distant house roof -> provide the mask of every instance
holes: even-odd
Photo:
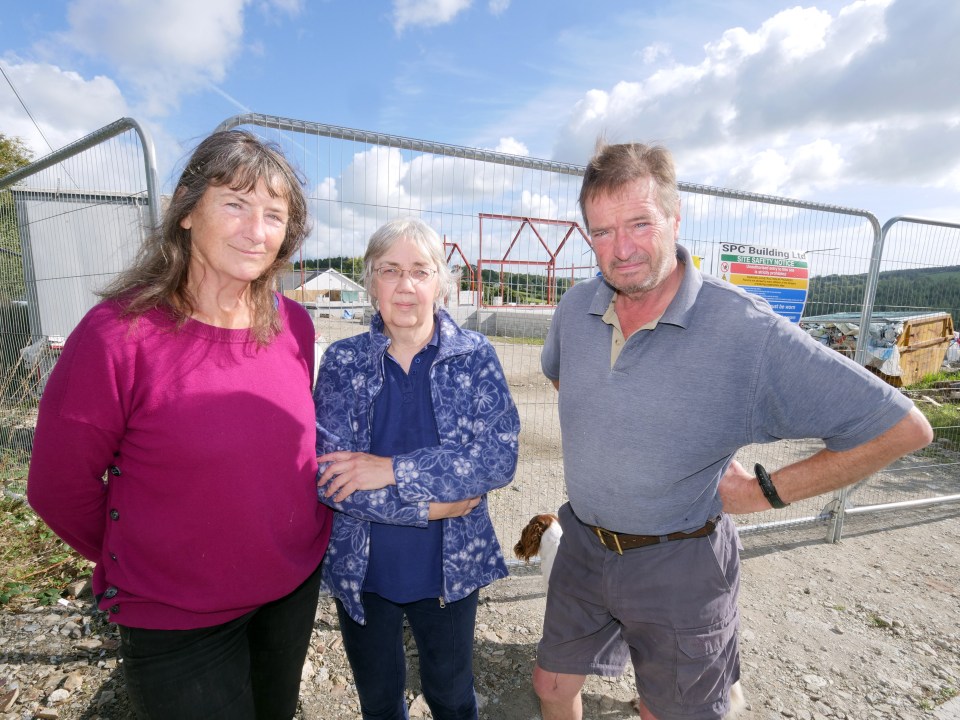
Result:
[[[304,283],[310,280],[316,276],[319,272],[312,270],[285,270],[278,274],[277,279],[277,290],[282,293],[294,290],[298,288]]]
[[[306,290],[335,290],[359,292],[364,292],[365,288],[341,273],[333,269],[327,269],[313,275],[306,282],[296,287]]]

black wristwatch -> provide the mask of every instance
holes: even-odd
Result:
[[[790,503],[785,503],[780,497],[775,487],[769,474],[761,464],[757,463],[754,468],[758,483],[765,497],[773,508],[780,509],[787,507]]]

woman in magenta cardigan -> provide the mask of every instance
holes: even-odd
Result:
[[[292,718],[319,593],[319,566],[330,536],[331,510],[317,501],[312,384],[314,327],[304,308],[272,292],[274,277],[300,245],[307,232],[306,203],[299,178],[277,149],[242,131],[227,131],[211,135],[198,146],[179,179],[161,227],[148,241],[135,265],[119,277],[71,334],[42,396],[28,483],[29,503],[59,536],[96,565],[92,586],[99,606],[120,628],[122,658],[130,700],[140,718]]]

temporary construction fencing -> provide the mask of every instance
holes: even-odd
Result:
[[[951,318],[960,318],[960,223],[907,216],[897,216],[887,221],[881,229],[864,299],[864,328],[883,326],[873,320],[895,312],[915,318],[912,324],[927,328],[927,333],[904,344],[911,349],[911,357],[929,356],[917,366],[938,367],[950,351],[960,360]],[[837,506],[842,510],[832,516],[829,540],[840,540],[844,518],[882,511],[902,511],[960,501],[960,384],[946,382],[921,390],[906,390],[925,409],[936,434],[931,445],[860,483],[837,493]],[[857,359],[864,360],[869,339],[866,333],[861,333]],[[951,283],[929,283],[930,276],[945,273],[953,275]]]
[[[154,146],[147,132],[133,119],[123,118],[0,179],[0,466],[8,469],[4,476],[17,478],[6,490],[23,493],[21,469],[29,460],[38,396],[66,338],[86,311],[97,302],[97,292],[133,259],[149,229],[158,223],[160,204]]]
[[[217,129],[241,127],[277,144],[304,176],[313,227],[282,290],[296,293],[312,313],[323,344],[364,331],[371,312],[361,294],[345,284],[336,294],[316,285],[316,273],[330,267],[346,280],[355,281],[368,236],[385,221],[401,216],[420,216],[443,236],[457,281],[449,290],[448,310],[464,325],[487,334],[498,351],[522,417],[521,457],[515,482],[489,496],[492,517],[504,546],[510,546],[532,514],[555,510],[565,499],[556,392],[540,371],[539,353],[556,301],[571,284],[593,277],[598,268],[576,203],[584,167],[267,115],[247,114],[228,119]],[[845,312],[856,320],[849,325],[869,329],[882,272],[905,267],[946,267],[957,260],[953,225],[910,221],[883,228],[869,211],[681,183],[681,243],[691,251],[703,271],[740,283],[751,283],[775,305],[797,299],[738,271],[760,258],[771,260],[770,267],[794,268],[789,259],[803,258],[803,273],[784,272],[805,296],[800,302],[805,317]],[[102,182],[89,208],[66,206],[48,215],[71,219],[71,230],[58,231],[64,259],[52,279],[24,268],[26,308],[42,306],[43,287],[54,279],[81,285],[88,295],[73,295],[64,300],[82,314],[93,299],[89,289],[108,280],[134,252],[160,204],[152,166],[133,163],[135,144],[117,141],[117,160],[100,160],[99,166],[126,168]],[[908,498],[929,502],[955,499],[958,481],[955,447],[942,442],[936,450],[912,456],[845,493],[821,497],[740,519],[742,533],[829,523],[831,539],[838,539],[844,512],[867,505],[872,509]],[[823,447],[818,441],[784,441],[742,449],[738,457],[746,467],[757,461],[776,469]],[[65,324],[56,332],[41,312],[36,326],[30,321],[29,341],[68,333]],[[38,198],[51,208],[65,196],[49,192],[52,178],[29,180]],[[18,215],[21,243],[34,232],[35,216]],[[946,298],[913,309],[919,314],[953,310]],[[864,360],[869,333],[857,333],[850,353]],[[93,238],[117,238],[112,251],[96,256]],[[690,377],[689,383],[707,386],[711,377]],[[698,438],[678,438],[678,453]],[[897,305],[895,293],[882,309],[891,312]],[[108,220],[101,219],[105,208],[113,208]],[[125,185],[128,176],[142,181]]]

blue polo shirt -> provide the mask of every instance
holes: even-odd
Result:
[[[899,422],[913,406],[912,400],[845,356],[819,343],[793,323],[775,314],[764,300],[726,282],[700,273],[686,249],[677,245],[678,261],[686,267],[678,291],[654,327],[633,332],[611,365],[612,327],[602,319],[616,291],[599,278],[576,284],[565,293],[556,310],[540,357],[545,376],[559,382],[559,411],[565,479],[571,507],[582,522],[623,533],[657,535],[696,529],[722,510],[717,485],[736,453],[745,446],[788,438],[820,438],[830,451],[844,451],[870,441]],[[755,459],[745,452],[739,462],[751,468]]]
[[[438,446],[440,441],[432,404],[429,372],[440,347],[436,321],[434,336],[428,345],[414,357],[408,374],[388,353],[384,359],[384,386],[373,405],[371,454],[388,457],[426,447]],[[371,523],[369,566],[364,581],[363,592],[373,592],[390,601],[403,603],[442,596],[442,520],[428,522],[427,528]]]

